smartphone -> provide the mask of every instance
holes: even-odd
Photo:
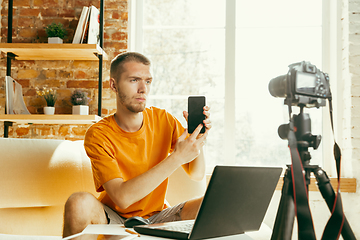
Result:
[[[204,109],[203,109],[206,104],[206,100],[205,96],[189,96],[188,99],[188,133],[193,133],[193,131],[197,128],[199,124],[203,124],[204,119],[205,121]],[[205,126],[203,126],[200,133],[204,133],[205,131]]]

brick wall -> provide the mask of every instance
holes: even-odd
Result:
[[[90,99],[89,104],[90,114],[97,114],[98,80],[98,61],[12,61],[12,76],[23,86],[24,100],[31,114],[43,114],[43,107],[47,105],[44,99],[36,95],[36,89],[44,86],[58,90],[58,99],[55,105],[57,114],[71,114],[72,108],[70,101],[70,95],[76,88],[87,92]],[[14,0],[12,41],[26,43],[47,43],[47,38],[44,27],[53,22],[62,22],[68,33],[64,39],[64,43],[71,43],[77,24],[83,6],[93,5],[99,8],[101,2],[88,0]],[[128,24],[128,0],[105,0],[104,23],[104,48],[110,60],[119,53],[126,51],[128,36],[127,32]],[[9,137],[27,138],[82,139],[89,125],[14,125],[9,132]],[[102,116],[106,115],[115,111],[115,95],[109,90],[109,61],[104,61],[103,68],[103,89]],[[4,78],[6,74],[6,58],[2,54],[0,62],[0,115],[5,113],[5,99]],[[1,6],[1,42],[7,42],[7,32],[8,0],[3,0]],[[0,123],[0,136],[3,137],[3,123]]]

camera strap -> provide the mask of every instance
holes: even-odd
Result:
[[[340,187],[341,165],[341,152],[340,148],[336,142],[335,138],[333,122],[333,117],[332,102],[330,97],[329,99],[329,109],[331,124],[332,131],[334,136],[334,146],[333,151],[336,165],[338,185],[336,195],[332,209],[331,216],[328,221],[323,232],[322,239],[339,239],[345,220],[345,216],[343,210],[341,197],[340,192]]]

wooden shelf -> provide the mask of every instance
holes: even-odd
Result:
[[[4,114],[0,114],[0,120],[1,122],[5,122],[5,121],[14,123],[23,124],[91,124],[97,122],[102,118],[96,115],[82,115],[62,114],[48,115],[38,114],[24,115]]]
[[[103,55],[103,60],[108,60],[108,56],[99,45],[95,44],[59,44],[37,43],[0,43],[0,51],[7,53],[12,53],[16,55],[15,58],[17,60],[98,60],[97,55]]]

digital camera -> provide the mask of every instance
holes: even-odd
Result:
[[[277,97],[285,97],[285,104],[289,104],[288,101],[291,101],[291,104],[295,106],[299,106],[301,105],[309,108],[314,107],[318,108],[326,105],[326,99],[331,98],[331,94],[330,87],[329,78],[328,74],[322,72],[314,65],[309,62],[302,61],[302,62],[295,63],[288,66],[289,70],[287,74],[278,76],[278,77],[272,79],[269,83],[269,91],[272,96]]]

